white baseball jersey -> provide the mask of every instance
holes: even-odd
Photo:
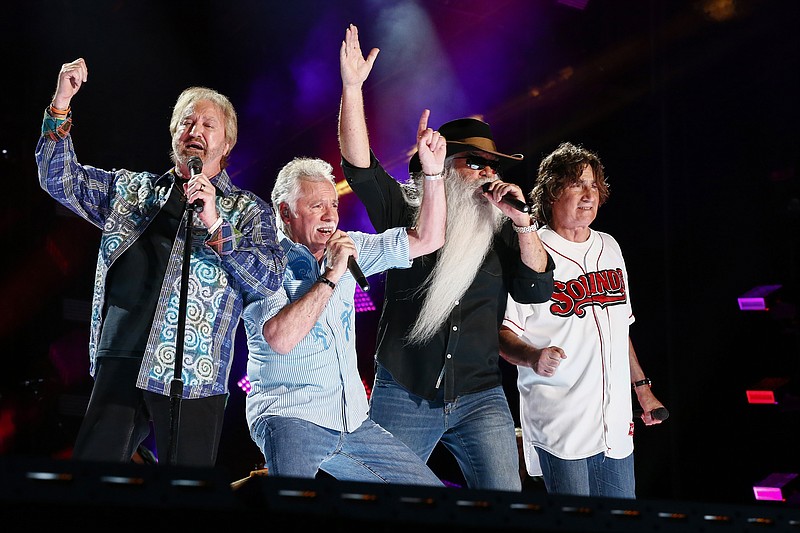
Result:
[[[527,342],[538,348],[560,346],[566,353],[553,377],[543,377],[526,367],[518,367],[518,388],[520,392],[520,416],[523,433],[523,448],[528,473],[533,476],[542,476],[535,445],[562,459],[582,459],[602,452],[613,458],[626,458],[633,450],[633,427],[628,339],[629,325],[634,321],[629,295],[627,273],[621,251],[615,239],[606,233],[591,231],[587,241],[579,243],[568,241],[546,226],[538,230],[541,239],[555,262],[555,289],[550,301],[542,304],[519,304],[509,297],[504,324]]]

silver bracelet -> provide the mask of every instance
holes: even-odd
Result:
[[[539,227],[538,221],[531,219],[531,224],[528,226],[518,226],[512,222],[512,227],[515,232],[520,234],[529,233],[535,232]]]
[[[444,176],[443,177],[443,172],[433,175],[429,175],[425,174],[423,178],[427,181],[433,181],[442,180]]]

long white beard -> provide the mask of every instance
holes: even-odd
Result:
[[[491,247],[495,235],[502,225],[505,216],[478,192],[479,188],[475,183],[466,183],[456,171],[449,169],[445,176],[447,207],[446,238],[444,246],[440,249],[436,265],[418,291],[426,294],[418,316],[407,336],[407,341],[414,344],[423,344],[430,340],[447,319],[456,302],[461,299],[471,284]]]

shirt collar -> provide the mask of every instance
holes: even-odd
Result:
[[[296,243],[279,228],[277,230],[277,237],[280,245],[286,255],[291,253],[298,254],[308,255],[313,261],[317,262],[316,258],[313,255],[308,247],[303,244]],[[324,258],[323,256],[322,264],[324,265]]]

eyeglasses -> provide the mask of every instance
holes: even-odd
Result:
[[[465,159],[465,165],[472,170],[481,170],[488,166],[492,169],[494,173],[498,173],[501,162],[498,160],[490,160],[474,155],[462,156],[456,157],[453,159]]]

